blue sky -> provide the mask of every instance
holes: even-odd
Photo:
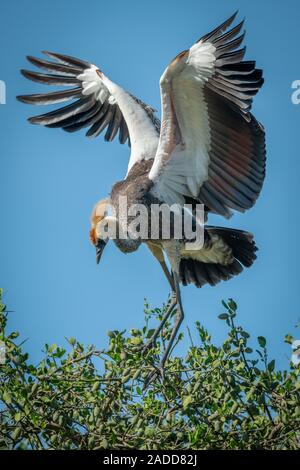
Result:
[[[35,360],[40,358],[43,343],[62,343],[65,336],[74,336],[84,342],[105,346],[107,330],[136,327],[143,325],[143,300],[145,296],[153,306],[159,306],[167,299],[169,288],[158,265],[144,247],[136,253],[126,256],[119,252],[112,243],[107,247],[100,265],[96,265],[94,251],[88,240],[90,212],[95,202],[108,194],[113,183],[125,177],[129,149],[116,143],[106,144],[101,137],[90,141],[82,133],[68,135],[62,131],[30,125],[25,119],[38,110],[15,101],[15,95],[43,91],[43,86],[29,82],[20,75],[19,68],[30,68],[25,61],[26,53],[37,56],[45,49],[72,55],[97,63],[110,78],[154,107],[160,110],[159,78],[170,59],[229,16],[238,8],[240,17],[246,17],[247,58],[256,59],[258,66],[264,69],[265,85],[255,100],[253,111],[266,128],[268,158],[266,182],[256,206],[245,214],[237,214],[228,222],[213,217],[210,222],[253,231],[260,250],[254,266],[232,281],[201,289],[187,287],[182,289],[186,318],[183,330],[198,319],[208,328],[216,342],[221,342],[225,333],[223,323],[216,317],[222,312],[221,299],[232,297],[239,303],[239,321],[254,337],[266,335],[272,355],[280,366],[287,367],[291,352],[290,347],[282,343],[284,335],[290,332],[300,339],[300,331],[293,328],[300,318],[298,289],[299,257],[299,215],[298,204],[300,164],[299,147],[300,106],[291,103],[291,83],[300,78],[298,23],[300,12],[299,1],[253,0],[249,2],[225,0],[114,1],[90,0],[76,4],[70,1],[4,0],[1,4],[1,58],[0,79],[5,81],[7,88],[7,105],[0,105],[1,137],[0,141],[1,169],[0,202],[1,206],[0,283],[5,290],[6,303],[14,312],[10,318],[10,326],[21,331],[23,337],[29,337],[26,347]]]

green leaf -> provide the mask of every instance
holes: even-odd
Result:
[[[57,346],[54,342],[48,349],[51,354],[55,349],[56,351],[57,347]]]
[[[38,382],[36,382],[32,384],[31,390],[31,394],[34,394],[37,390],[39,386]]]
[[[97,381],[93,384],[92,391],[93,392],[94,392],[98,391],[100,384],[100,383],[101,382]]]
[[[136,371],[132,378],[133,380],[137,380],[138,378],[141,374],[142,370],[140,369],[136,370]]]
[[[275,360],[273,359],[274,360],[270,361],[267,367],[267,368],[270,373],[274,371],[275,367]]]
[[[121,384],[126,384],[130,379],[131,378],[131,374],[127,375],[126,375],[123,377],[121,382],[123,383]]]
[[[232,414],[235,414],[239,407],[239,404],[236,402],[235,402],[232,407],[230,411]]]
[[[228,306],[231,310],[236,311],[237,307],[237,305],[235,301],[231,298],[230,298],[228,302]]]
[[[258,342],[260,346],[260,347],[265,348],[266,346],[266,341],[265,337],[261,336],[258,336]]]
[[[220,432],[222,425],[223,424],[219,421],[214,421],[214,428],[215,432],[218,432],[216,433]]]
[[[3,399],[8,405],[12,403],[12,399],[10,394],[6,391],[4,391],[3,395]]]
[[[13,440],[17,440],[20,436],[21,435],[22,429],[21,427],[17,427],[14,431],[12,435]]]
[[[147,332],[147,336],[145,336],[149,339],[152,337],[155,331],[155,329],[151,329]]]
[[[52,434],[50,438],[50,443],[54,445],[58,440],[58,436],[56,434]]]
[[[225,313],[220,314],[218,317],[220,320],[227,320],[229,318],[229,314]]]
[[[287,334],[284,339],[285,342],[289,344],[292,344],[294,341],[294,337],[292,335],[288,334]]]
[[[247,332],[243,331],[242,330],[241,335],[246,339],[248,339],[250,336]]]
[[[183,409],[185,410],[193,401],[193,397],[190,395],[186,396],[185,396],[182,402]]]
[[[141,337],[137,337],[139,336],[131,338],[130,342],[132,343],[130,344],[137,345],[138,345],[142,343],[142,341]]]
[[[209,416],[208,419],[209,421],[213,421],[215,419],[219,416],[219,412],[218,410],[216,411]]]
[[[14,416],[15,421],[18,422],[21,420],[22,416],[21,412],[17,412]]]

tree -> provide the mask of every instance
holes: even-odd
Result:
[[[196,321],[197,340],[191,345],[185,358],[173,356],[168,363],[163,380],[158,377],[145,387],[149,374],[156,367],[170,333],[170,323],[167,323],[154,349],[143,354],[134,348],[152,335],[148,322],[152,316],[161,318],[166,307],[152,310],[145,304],[145,325],[141,330],[135,329],[129,332],[109,331],[109,347],[101,351],[93,346],[86,347],[71,337],[64,348],[54,344],[45,346],[45,356],[37,366],[30,363],[28,355],[21,344],[17,344],[18,333],[6,333],[8,314],[0,292],[0,315],[1,341],[6,350],[6,360],[0,367],[0,447],[8,449],[150,449],[300,449],[300,366],[291,364],[288,371],[276,370],[275,361],[268,358],[265,338],[259,337],[256,352],[249,347],[249,334],[241,327],[236,325],[237,306],[232,299],[222,305],[226,311],[219,316],[228,329],[228,336],[221,346],[213,345],[210,334]],[[292,343],[292,338],[288,335],[285,340]]]

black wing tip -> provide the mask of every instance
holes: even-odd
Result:
[[[47,56],[51,58],[53,58],[59,62],[69,65],[81,68],[83,70],[90,68],[91,64],[91,63],[81,59],[79,59],[73,56],[65,54],[51,52],[49,51],[43,50],[42,53]]]
[[[232,29],[239,29],[239,31],[243,28],[246,20],[246,17],[244,17],[239,23],[232,27]],[[232,24],[236,17],[238,13],[238,10],[237,10],[228,21],[230,21],[230,25]],[[245,30],[244,29],[243,34],[245,34]],[[230,19],[233,18],[232,20]]]
[[[52,59],[54,59],[59,62],[64,60],[63,58],[68,56],[64,56],[64,55],[59,53],[46,50],[42,50],[41,53],[46,56]]]
[[[241,44],[244,40],[246,35],[246,30],[242,30],[244,31],[240,34],[241,42]],[[240,24],[242,25],[241,28],[243,27],[244,22],[243,20]]]
[[[92,128],[90,128],[85,134],[85,136],[89,138],[90,139],[94,138],[95,136],[94,131],[91,131]]]
[[[27,121],[31,124],[38,125],[42,125],[38,122],[37,121],[35,116],[34,116],[32,117],[27,118]]]
[[[264,84],[265,80],[264,76],[263,75],[263,69],[258,69],[260,68],[256,69],[255,70],[258,77],[258,80],[257,81],[261,82],[260,87]]]
[[[29,97],[28,99],[28,95],[19,95],[15,97],[17,98],[16,99],[21,102],[27,104],[32,104],[32,102],[31,102]]]
[[[244,41],[246,35],[246,31],[247,30],[243,29],[245,24],[246,18],[244,17],[237,26],[241,29],[239,29],[241,32],[242,28],[243,30],[241,34],[241,35]]]
[[[224,25],[226,24],[227,25],[226,28],[230,26],[236,18],[239,12],[239,9],[237,9],[232,15],[228,17],[229,18],[225,20],[220,26],[221,27],[224,23]]]
[[[27,55],[26,58],[28,62],[38,68],[41,68],[41,64],[40,63],[41,59],[38,58],[31,55]]]
[[[234,20],[237,16],[239,12],[239,9],[237,9],[228,20],[228,21],[232,20],[230,21],[234,21]]]
[[[206,42],[207,41],[215,37],[215,36],[219,36],[220,34],[225,32],[231,25],[234,21],[237,15],[239,10],[237,9],[231,16],[219,25],[214,29],[200,38],[197,42],[202,41]]]
[[[237,16],[239,12],[238,8],[228,19],[224,21],[220,27],[222,27],[224,24],[225,29],[226,29],[233,23]]]
[[[34,66],[39,67],[40,67],[40,61],[43,59],[40,59],[31,55],[27,55],[26,57],[27,61],[34,65]]]
[[[66,126],[67,127],[62,127],[63,130],[68,133],[73,133],[77,131],[77,129],[75,128],[70,127]],[[51,128],[51,125],[47,126],[47,127]]]
[[[41,53],[49,57],[52,57],[56,55],[60,55],[59,54],[45,50],[42,50]]]
[[[33,80],[34,82],[33,78],[35,74],[36,73],[25,69],[21,69],[20,71],[21,75],[22,75],[26,78],[30,80]]]
[[[263,88],[261,87],[263,86],[265,82],[265,78],[262,76],[259,82],[259,88]]]

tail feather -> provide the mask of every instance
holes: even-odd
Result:
[[[180,263],[180,268],[179,272],[180,280],[183,285],[193,284],[200,288],[207,283],[213,286],[223,280],[228,280],[242,272],[244,267],[250,267],[256,258],[256,253],[257,249],[251,233],[235,229],[225,228],[221,227],[205,226],[205,239],[213,234],[217,234],[231,248],[234,259],[231,264],[224,265],[217,263],[206,263],[190,258],[183,258]]]

